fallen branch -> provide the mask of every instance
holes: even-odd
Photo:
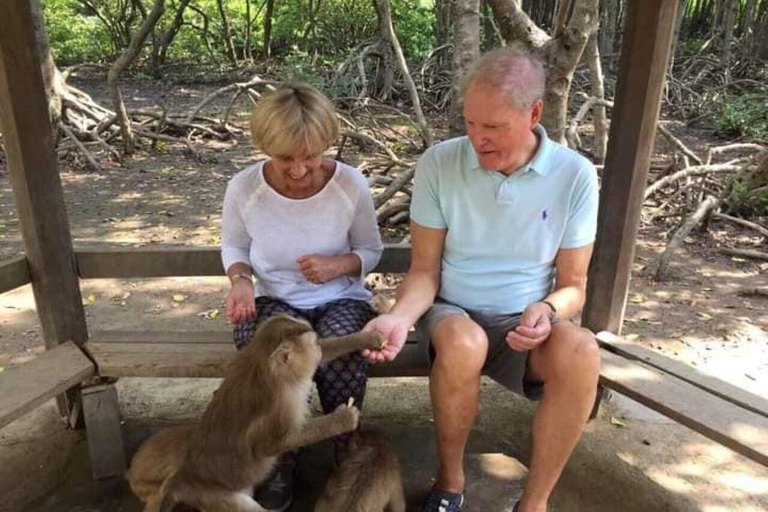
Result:
[[[752,288],[746,288],[738,290],[736,294],[743,297],[759,297],[768,298],[768,287],[756,287]]]
[[[657,280],[661,280],[666,271],[669,260],[673,254],[692,230],[704,220],[710,212],[720,204],[722,200],[712,196],[708,196],[698,207],[692,215],[688,217],[677,231],[673,235],[661,255],[647,267],[647,274],[654,276]]]
[[[388,226],[395,226],[410,219],[410,210],[406,210],[398,213],[389,218],[387,222]]]
[[[402,212],[408,212],[410,205],[410,201],[406,199],[398,201],[384,208],[378,213],[377,218],[380,225],[387,221],[391,217]]]
[[[80,152],[85,158],[92,170],[99,172],[103,170],[102,169],[93,156],[84,145],[75,135],[69,127],[64,122],[59,122],[59,127],[74,144]]]
[[[762,235],[768,239],[768,229],[760,225],[747,220],[721,213],[715,213],[714,216],[715,218],[731,222],[757,231]]]
[[[735,161],[719,164],[692,166],[667,176],[658,180],[647,187],[643,198],[647,198],[660,189],[676,181],[686,177],[704,175],[712,173],[731,172],[737,172],[742,170],[749,159]]]
[[[742,249],[720,248],[719,252],[726,255],[741,257],[764,260],[768,262],[768,253],[758,251],[754,250]]]
[[[727,145],[709,148],[707,151],[707,155],[705,160],[705,164],[709,165],[714,155],[725,153],[729,151],[743,150],[754,150],[758,152],[768,150],[767,148],[758,144],[750,143],[736,143]]]
[[[377,209],[389,200],[393,196],[402,189],[412,180],[415,173],[415,167],[411,167],[399,176],[382,192],[373,198],[375,208]]]
[[[341,131],[341,135],[345,137],[351,138],[371,144],[379,148],[384,151],[391,161],[402,166],[410,165],[398,157],[387,145],[376,139],[359,131],[347,130],[346,129]]]
[[[281,85],[281,82],[268,81],[264,80],[257,76],[254,76],[247,82],[234,83],[220,88],[205,97],[191,112],[186,119],[186,123],[191,123],[194,117],[207,105],[220,96],[236,90],[238,95],[244,90],[250,89],[258,85],[260,85],[270,90],[274,90],[274,85]]]
[[[174,137],[162,134],[140,130],[136,130],[135,133],[144,137],[155,140],[159,140],[167,142],[180,143],[185,145],[190,152],[198,161],[202,161],[200,153],[194,148],[192,143],[187,138]]]
[[[660,122],[657,126],[659,133],[663,136],[676,148],[699,165],[703,165],[703,161],[679,139],[672,134],[668,129],[663,126]]]

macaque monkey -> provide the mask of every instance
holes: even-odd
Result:
[[[390,442],[379,433],[371,431],[358,431],[353,434],[337,468],[329,477],[323,492],[314,508],[314,512],[405,512],[406,508],[399,461]]]
[[[320,363],[355,350],[382,348],[383,342],[378,334],[360,333],[318,341],[317,335],[307,322],[283,314],[266,319],[258,328],[251,342],[237,354],[228,367],[222,383],[213,396],[198,425],[163,429],[142,445],[133,460],[127,476],[133,492],[146,503],[145,512],[170,512],[178,502],[205,512],[265,512],[252,497],[253,489],[267,478],[278,456],[287,451],[353,430],[357,427],[359,411],[349,405],[325,416],[309,419],[308,399],[314,373]]]

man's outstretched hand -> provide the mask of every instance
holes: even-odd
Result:
[[[380,350],[363,350],[362,355],[368,359],[371,363],[376,363],[390,361],[394,359],[404,346],[407,336],[408,331],[411,326],[408,320],[394,314],[385,314],[377,317],[369,322],[363,329],[363,331],[375,331],[382,335],[387,341],[386,345]]]

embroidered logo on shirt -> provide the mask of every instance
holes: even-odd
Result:
[[[545,208],[542,212],[541,216],[543,221],[546,221],[548,214],[546,209]]]

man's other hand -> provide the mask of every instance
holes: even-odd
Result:
[[[536,302],[528,306],[523,313],[520,323],[515,329],[508,332],[506,338],[507,344],[514,350],[524,352],[535,348],[539,346],[549,337],[551,330],[551,324],[549,316],[551,311],[550,307],[546,304],[541,302]]]

